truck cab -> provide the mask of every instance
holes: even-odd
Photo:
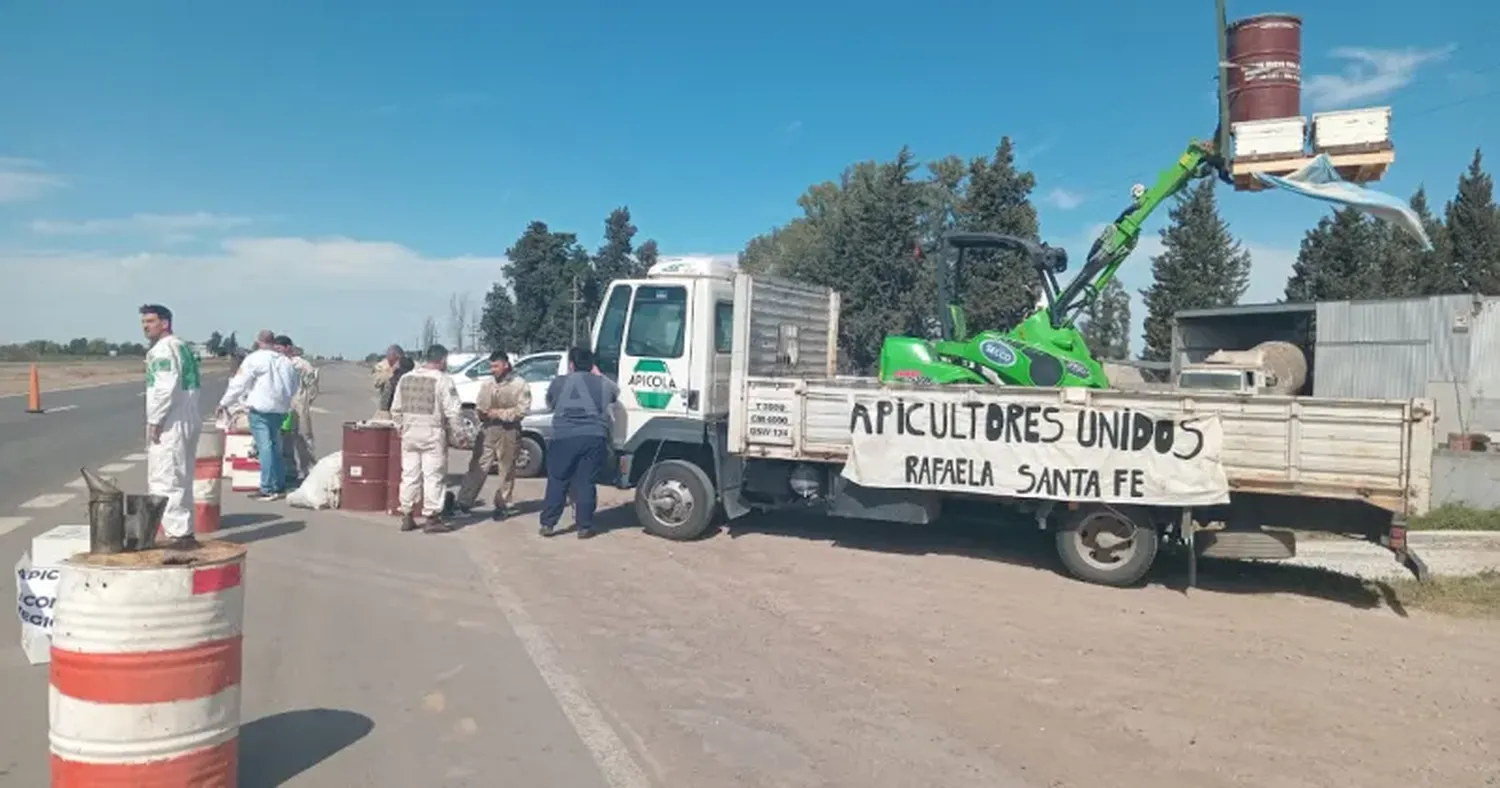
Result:
[[[735,266],[711,257],[663,257],[640,279],[616,280],[609,285],[593,327],[593,346],[599,371],[617,383],[621,392],[613,413],[612,444],[617,454],[618,485],[637,489],[638,516],[652,514],[646,508],[655,507],[655,516],[641,516],[642,523],[660,523],[657,533],[677,527],[702,529],[716,504],[717,471],[727,435],[735,297]]]

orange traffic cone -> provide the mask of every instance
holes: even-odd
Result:
[[[39,373],[39,368],[37,364],[33,363],[30,369],[28,406],[27,413],[38,414],[43,413],[41,402],[41,397]]]

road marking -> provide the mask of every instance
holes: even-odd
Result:
[[[53,408],[45,408],[43,413],[57,413],[64,412],[75,409],[79,406],[76,405],[66,405]]]
[[[97,469],[103,473],[121,473],[133,467],[134,463],[122,462],[118,463],[113,463],[101,466]]]
[[[146,396],[146,392],[142,391],[143,392],[138,392],[136,396],[139,397],[144,397]]]
[[[124,461],[133,462],[138,462],[147,460],[149,456],[145,453],[137,453],[128,455],[123,458]]]
[[[648,788],[651,784],[623,741],[611,726],[604,714],[588,696],[581,683],[567,671],[548,635],[530,616],[516,595],[499,578],[498,569],[473,540],[463,539],[466,550],[482,571],[487,589],[580,738],[591,753],[610,788]]]
[[[309,409],[312,413],[319,414],[327,414],[332,412],[328,410],[320,407],[314,406],[310,406]]]
[[[7,534],[23,526],[30,521],[30,517],[16,517],[0,517],[0,535]]]
[[[22,504],[20,508],[30,509],[53,508],[61,505],[71,500],[75,497],[75,493],[50,493],[38,496]]]
[[[70,488],[81,489],[86,488],[87,484],[86,480],[81,477],[68,482],[63,486]]]

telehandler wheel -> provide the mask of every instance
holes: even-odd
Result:
[[[677,541],[688,541],[701,536],[712,524],[717,507],[713,485],[706,473],[696,465],[685,460],[669,459],[660,462],[648,469],[636,489],[634,506],[638,520],[646,531],[654,535]]]
[[[1142,580],[1150,569],[1158,550],[1159,536],[1146,510],[1138,507],[1089,504],[1070,512],[1055,533],[1056,549],[1067,571],[1076,578],[1098,584],[1117,587],[1134,585]]]

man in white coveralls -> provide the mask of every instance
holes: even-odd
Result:
[[[199,398],[201,378],[198,358],[189,346],[172,332],[172,310],[157,303],[139,307],[143,332],[150,345],[146,358],[146,420],[148,493],[167,498],[161,524],[169,547],[187,548],[196,544],[193,522],[193,483],[196,446],[202,426]]]
[[[420,495],[424,533],[443,533],[452,529],[439,516],[444,504],[449,448],[449,433],[460,429],[461,401],[453,382],[446,372],[447,349],[437,343],[426,349],[423,365],[401,376],[395,385],[390,410],[400,433],[402,472],[399,493],[399,510],[402,515],[401,531],[411,531],[418,527],[415,518],[416,500]]]

